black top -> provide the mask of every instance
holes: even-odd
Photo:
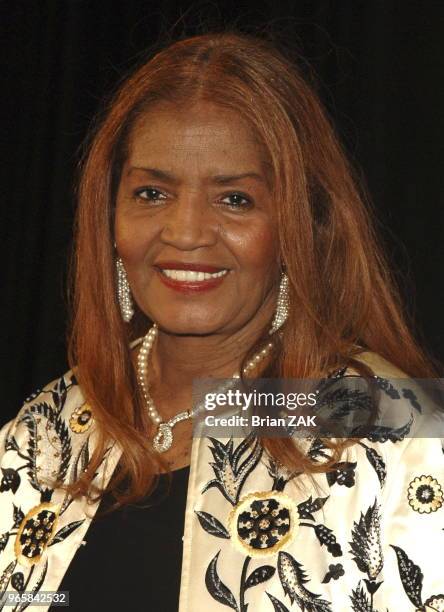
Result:
[[[140,508],[146,501],[118,509],[103,517],[94,517],[85,535],[86,544],[79,547],[59,587],[58,591],[69,591],[69,612],[86,612],[104,609],[110,612],[126,610],[140,610],[164,612],[176,612],[178,608],[182,554],[184,522],[189,466],[173,472],[170,490],[168,494],[168,478],[162,475],[154,492],[149,498],[150,508]],[[109,506],[110,497],[105,496],[100,503],[98,512]],[[52,606],[49,610],[60,612],[63,608]]]

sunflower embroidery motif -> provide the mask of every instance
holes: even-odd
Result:
[[[22,520],[18,528],[15,543],[15,554],[20,564],[29,566],[39,562],[43,553],[52,537],[54,533],[57,522],[57,506],[49,503],[42,503],[30,510]]]
[[[443,491],[441,486],[437,480],[430,475],[421,475],[409,483],[407,494],[409,504],[413,510],[421,514],[435,512],[443,506]]]
[[[232,541],[239,550],[251,556],[264,556],[274,554],[293,539],[299,527],[299,516],[298,511],[291,499],[286,495],[277,491],[255,493],[245,496],[233,509],[229,518],[229,530]]]
[[[72,412],[69,422],[70,429],[76,433],[83,433],[89,429],[92,423],[92,412],[91,408],[88,403],[84,403],[84,404],[78,407]]]

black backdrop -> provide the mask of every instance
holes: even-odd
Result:
[[[443,179],[443,102],[444,12],[440,0],[399,2],[342,0],[338,1],[260,0],[242,5],[232,0],[186,2],[139,0],[14,0],[0,2],[2,38],[1,57],[4,81],[2,91],[1,209],[2,213],[1,374],[2,422],[14,414],[25,395],[65,371],[66,273],[74,207],[73,189],[80,146],[103,97],[153,43],[211,28],[235,27],[251,31],[266,26],[305,57],[318,75],[318,90],[356,164],[362,169],[379,217],[389,253],[402,279],[403,291],[416,320],[417,331],[431,352],[444,359],[442,255],[441,246],[444,232]]]

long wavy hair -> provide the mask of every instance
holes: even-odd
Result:
[[[88,467],[70,488],[71,494],[93,496],[93,477],[111,440],[117,442],[123,453],[108,487],[121,504],[144,497],[154,481],[159,461],[152,451],[149,438],[150,424],[138,390],[129,343],[147,329],[151,322],[139,310],[130,324],[123,324],[116,298],[113,237],[115,196],[134,124],[152,105],[164,101],[173,102],[185,111],[193,102],[206,101],[234,110],[249,124],[268,155],[273,200],[276,204],[280,254],[290,280],[290,300],[294,306],[275,351],[271,374],[285,378],[321,377],[333,368],[349,364],[368,374],[368,369],[355,357],[360,349],[376,352],[412,377],[435,376],[434,366],[412,337],[394,281],[375,234],[371,213],[362,189],[319,100],[294,61],[289,61],[268,41],[238,33],[217,33],[188,38],[167,46],[138,68],[122,85],[108,105],[92,137],[83,163],[78,195],[73,283],[73,315],[70,339],[70,361],[87,401],[91,404],[97,427],[97,442]],[[328,470],[341,453],[341,443],[332,445],[332,461],[316,465],[288,439],[271,439],[262,441],[270,455],[291,470],[309,472]],[[249,358],[263,341],[262,337],[245,358]]]

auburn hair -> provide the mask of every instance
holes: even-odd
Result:
[[[273,375],[285,378],[316,378],[335,368],[350,364],[364,373],[369,372],[356,357],[360,350],[374,351],[413,377],[435,376],[435,370],[409,330],[394,279],[376,237],[370,207],[322,105],[295,62],[286,58],[271,42],[248,35],[226,32],[188,38],[171,44],[144,63],[121,85],[95,130],[83,162],[79,186],[74,258],[72,319],[69,358],[84,395],[93,410],[97,428],[96,446],[86,470],[68,488],[74,496],[101,493],[91,482],[110,442],[116,441],[122,450],[120,462],[107,488],[121,504],[144,497],[154,481],[159,461],[150,446],[150,424],[139,392],[131,358],[130,341],[145,332],[151,322],[139,310],[129,325],[122,321],[116,297],[115,259],[113,234],[115,195],[135,122],[155,103],[166,101],[177,104],[185,112],[192,102],[207,101],[235,111],[248,123],[267,154],[272,194],[275,203],[281,254],[289,279],[292,308],[274,355]],[[316,465],[288,439],[266,439],[262,444],[275,459],[293,471],[328,471],[347,443],[329,443],[333,451],[331,461]],[[262,338],[245,359],[257,350]]]

